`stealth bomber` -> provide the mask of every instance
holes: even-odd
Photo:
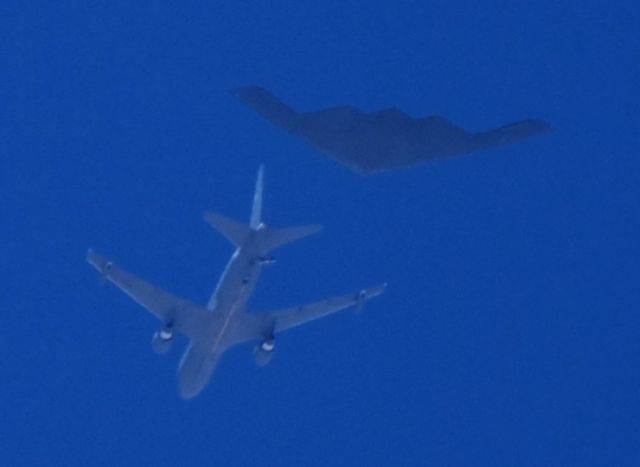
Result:
[[[231,93],[265,118],[311,144],[341,164],[360,174],[366,174],[412,166],[434,159],[460,155],[512,143],[550,131],[550,126],[541,119],[525,119],[479,133],[470,132],[440,116],[430,116],[423,118],[413,118],[395,107],[367,113],[353,106],[336,107],[310,112],[297,112],[265,89],[257,86],[247,86],[234,89]]]

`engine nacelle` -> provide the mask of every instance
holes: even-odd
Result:
[[[269,338],[265,339],[258,344],[254,350],[254,358],[257,365],[262,367],[267,365],[271,360],[273,356],[275,349],[275,340],[274,336]]]
[[[163,354],[167,352],[170,348],[173,341],[173,332],[171,326],[166,326],[159,330],[155,332],[152,339],[152,346],[154,351],[159,354]]]

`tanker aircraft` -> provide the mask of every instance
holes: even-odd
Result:
[[[316,232],[321,226],[313,225],[281,229],[271,229],[261,222],[263,182],[263,167],[259,168],[249,226],[239,223],[217,214],[206,212],[204,218],[213,227],[229,239],[236,247],[208,303],[203,306],[175,296],[126,271],[90,249],[87,253],[87,261],[99,271],[104,281],[112,283],[161,321],[161,328],[153,334],[152,345],[156,352],[162,354],[169,350],[176,332],[189,338],[189,344],[179,364],[178,373],[179,394],[186,399],[193,398],[201,392],[210,379],[225,350],[242,343],[255,341],[254,357],[257,364],[264,367],[272,358],[275,348],[275,337],[281,332],[352,306],[360,308],[365,301],[382,293],[386,283],[343,295],[308,304],[270,312],[249,312],[247,305],[262,269],[276,260],[269,253],[278,247]]]

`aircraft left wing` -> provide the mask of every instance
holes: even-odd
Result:
[[[197,333],[205,319],[206,313],[201,307],[189,301],[175,296],[118,267],[114,263],[99,255],[90,249],[87,253],[87,261],[102,274],[103,279],[112,283],[136,302],[146,309],[165,324],[170,323],[175,330],[182,333],[192,339]]]

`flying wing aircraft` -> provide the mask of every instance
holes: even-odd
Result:
[[[275,124],[300,137],[338,162],[361,174],[365,174],[412,166],[432,159],[460,155],[501,145],[514,143],[523,139],[548,132],[552,128],[540,119],[528,119],[512,123],[480,133],[472,133],[437,115],[415,119],[395,107],[370,113],[366,113],[354,107],[336,107],[312,112],[300,113],[285,104],[264,88],[256,86],[247,86],[234,89],[232,93],[255,111]]]
[[[263,167],[258,173],[251,217],[249,225],[241,224],[217,214],[207,212],[204,217],[207,222],[225,236],[235,245],[236,249],[206,306],[201,306],[168,293],[125,270],[91,250],[87,254],[87,261],[99,271],[103,279],[112,283],[161,321],[161,328],[153,335],[152,346],[157,353],[165,353],[171,346],[175,331],[184,335],[189,339],[189,345],[181,360],[178,371],[179,392],[184,399],[195,397],[207,384],[221,356],[229,348],[248,341],[257,341],[254,353],[256,363],[264,367],[274,355],[276,334],[352,306],[361,307],[363,302],[382,293],[386,283],[358,291],[308,304],[271,312],[248,312],[247,302],[255,286],[263,267],[274,262],[270,252],[278,247],[316,232],[321,226],[313,225],[281,229],[271,229],[261,222],[261,214],[263,183]]]

